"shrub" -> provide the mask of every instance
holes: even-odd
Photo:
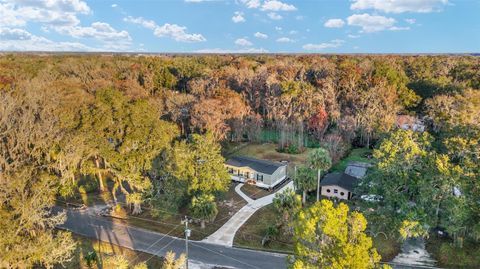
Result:
[[[112,215],[119,218],[126,218],[127,216],[127,212],[120,204],[116,204],[113,208],[112,211]]]

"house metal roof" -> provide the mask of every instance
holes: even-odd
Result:
[[[352,192],[357,184],[360,180],[352,176],[345,173],[331,173],[326,175],[325,175],[320,184],[322,186],[331,186],[335,185],[343,188],[347,190]]]
[[[248,167],[258,172],[271,175],[276,171],[279,167],[286,166],[286,164],[264,160],[261,160],[253,158],[241,156],[236,156],[229,158],[226,162],[227,165],[238,167]]]

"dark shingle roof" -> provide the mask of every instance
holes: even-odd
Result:
[[[226,162],[226,164],[237,167],[249,167],[254,170],[265,174],[273,174],[278,168],[287,165],[281,163],[262,160],[247,157],[241,156],[236,156],[229,158]]]
[[[341,187],[349,191],[353,191],[356,185],[360,180],[345,173],[332,173],[325,175],[320,184],[322,186],[329,186],[336,185]]]

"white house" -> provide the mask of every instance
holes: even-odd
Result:
[[[232,180],[239,182],[244,182],[249,184],[253,184],[259,187],[267,189],[272,188],[283,181],[287,178],[287,165],[283,163],[262,160],[241,156],[230,157],[226,162],[225,166],[231,176]]]

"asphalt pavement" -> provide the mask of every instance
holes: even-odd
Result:
[[[185,253],[185,240],[140,228],[129,226],[114,221],[108,218],[91,214],[86,211],[81,211],[70,209],[67,212],[67,221],[59,227],[84,236],[132,249],[159,256],[164,256],[167,251],[172,251],[178,254]],[[236,248],[232,247],[222,246],[196,241],[189,241],[189,258],[193,261],[189,264],[191,268],[209,268],[218,267],[246,269],[257,268],[281,269],[286,268],[286,255],[282,254]],[[59,207],[53,210],[57,211],[64,209]]]

